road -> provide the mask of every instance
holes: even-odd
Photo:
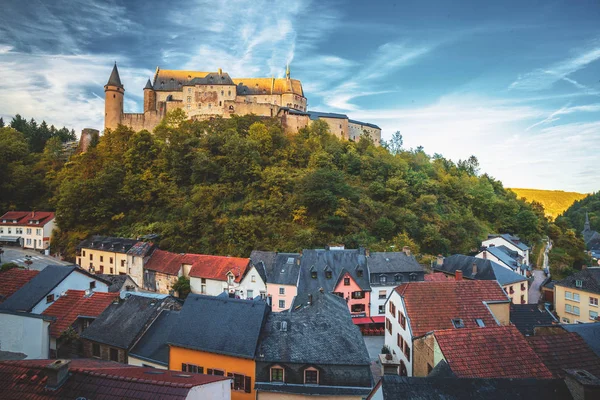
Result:
[[[544,250],[543,266],[543,270],[537,269],[533,271],[534,280],[529,288],[528,293],[528,304],[537,304],[541,296],[541,285],[546,278],[546,276],[543,271],[545,270],[549,270],[549,259],[548,254],[552,247],[552,242],[548,239],[547,245]]]
[[[16,247],[3,246],[4,253],[1,257],[1,264],[12,262],[24,267],[27,267],[25,263],[26,258],[24,257],[27,255],[31,256],[32,263],[29,269],[36,270],[41,270],[48,265],[74,265],[71,263],[66,261],[62,261],[50,256],[43,255],[38,251],[23,249]]]

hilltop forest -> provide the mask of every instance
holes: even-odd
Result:
[[[368,136],[356,142],[339,140],[329,133],[327,125],[318,121],[294,135],[285,134],[278,120],[247,116],[205,121],[188,121],[182,112],[173,112],[152,133],[145,131],[135,132],[125,127],[106,132],[86,153],[74,155],[67,162],[60,154],[60,139],[48,138],[43,146],[18,123],[0,129],[0,157],[6,165],[1,171],[0,209],[55,209],[60,230],[52,239],[53,250],[73,259],[76,245],[89,234],[133,237],[151,233],[160,234],[159,247],[170,251],[246,256],[254,249],[293,251],[339,242],[350,248],[366,246],[374,250],[398,250],[407,245],[417,254],[430,255],[473,252],[489,232],[511,232],[534,244],[550,232],[558,238],[569,235],[569,227],[549,222],[540,203],[526,203],[487,174],[480,174],[476,157],[455,163],[438,154],[428,155],[420,148],[408,150],[402,147],[402,137],[398,132],[386,146],[376,147]]]

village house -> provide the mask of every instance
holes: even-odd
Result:
[[[513,304],[527,304],[528,300],[528,290],[529,286],[526,278],[510,269],[504,267],[492,260],[461,255],[453,255],[446,258],[438,257],[437,263],[433,267],[434,271],[442,272],[448,275],[455,275],[456,271],[461,271],[463,278],[467,279],[482,280],[496,280],[504,290]]]
[[[190,284],[192,293],[216,296],[224,292],[232,296],[239,298],[246,299],[247,295],[246,288],[242,287],[240,284],[246,273],[250,264],[250,259],[246,258],[193,254],[187,254],[184,263],[189,266],[189,270]],[[251,293],[253,297],[258,293]]]
[[[180,312],[177,324],[172,327],[168,340],[169,348],[169,369],[194,374],[203,374],[229,377],[233,379],[232,400],[256,399],[254,390],[256,365],[255,358],[261,332],[269,311],[267,304],[262,301],[252,301],[219,296],[210,296],[189,294]]]
[[[47,249],[49,248],[52,232],[55,228],[55,215],[53,212],[39,211],[9,211],[0,217],[0,242],[18,244],[25,248],[37,250]]]
[[[0,272],[0,304],[23,286],[40,272],[36,270],[29,270],[21,268],[14,268]]]
[[[490,246],[479,252],[475,257],[492,261],[512,271],[522,275],[527,275],[527,272],[531,270],[528,266],[524,265],[519,262],[519,256],[517,252],[512,251],[505,246]]]
[[[99,236],[94,236],[81,242],[77,248],[77,263],[80,267],[85,269],[92,273],[116,275],[120,274],[125,275],[129,273],[127,262],[127,253],[138,241],[133,239]]]
[[[280,312],[289,309],[295,296],[297,295],[297,289],[300,267],[301,254],[297,253],[283,253],[259,251],[252,251],[250,258],[258,273],[262,276],[266,283],[266,292],[267,296],[270,300],[271,306],[273,312]]]
[[[257,399],[311,399],[315,397],[331,399],[350,399],[361,400],[368,394],[372,386],[372,380],[369,355],[359,330],[353,323],[344,300],[332,294],[318,291],[314,293],[297,297],[288,311],[269,314],[262,330],[256,358],[256,385]],[[332,332],[337,333],[332,337]]]
[[[250,263],[239,284],[238,295],[241,298],[250,299],[259,298],[265,300],[267,296],[266,274],[262,264],[256,265]]]
[[[428,371],[414,371],[413,360],[420,356],[414,342],[435,330],[458,329],[486,326],[509,325],[509,299],[496,280],[463,280],[462,271],[457,270],[455,280],[412,282],[402,284],[391,293],[386,304],[385,344],[400,360],[400,374],[407,376],[426,376]]]
[[[554,291],[555,311],[562,323],[583,323],[598,322],[600,291],[600,267],[585,268],[577,272],[554,284]]]
[[[123,299],[118,298],[97,317],[80,336],[83,347],[83,355],[87,358],[94,358],[127,364],[130,350],[137,341],[160,314],[162,310],[178,310],[182,307],[180,301],[170,296],[153,294],[138,293],[129,295]]]
[[[547,379],[552,378],[552,374],[537,355],[529,346],[524,336],[513,325],[499,326],[495,323],[488,325],[484,322],[475,327],[468,328],[454,327],[443,330],[435,330],[414,341],[415,353],[413,368],[413,376],[423,377],[429,375],[440,362],[444,361],[443,367],[454,376],[460,378],[530,378]]]
[[[0,304],[0,309],[21,312],[29,312],[35,314],[41,314],[58,299],[69,289],[80,290],[92,289],[98,292],[107,292],[110,283],[76,266],[69,266],[49,265],[33,277]]]
[[[94,399],[98,400],[119,399],[142,400],[153,398],[167,398],[173,400],[231,400],[230,378],[204,375],[187,375],[172,371],[159,371],[155,369],[121,365],[111,362],[88,359],[58,360],[41,359],[39,360],[8,361],[0,362],[0,392],[3,399]]]
[[[173,327],[178,323],[179,311],[166,309],[161,311],[157,318],[153,321],[149,327],[135,343],[129,353],[128,360],[128,364],[133,365],[151,367],[159,369],[168,369],[169,363],[169,353],[168,338]]]
[[[0,336],[1,340],[0,355],[0,360],[14,360],[29,359],[50,358],[50,347],[49,326],[54,320],[54,318],[42,315],[19,311],[0,309]]]
[[[511,304],[510,309],[510,322],[525,336],[530,336],[534,334],[534,329],[539,326],[550,326],[559,322],[550,311],[545,306],[543,302],[536,304]]]
[[[96,292],[89,289],[87,290],[67,290],[64,294],[42,313],[44,316],[54,317],[54,321],[50,325],[50,352],[51,358],[69,358],[73,355],[81,355],[82,351],[79,347],[80,343],[77,338],[91,323],[100,314],[118,297],[118,293],[110,293]]]
[[[389,295],[395,287],[404,282],[420,281],[424,281],[424,271],[422,267],[410,253],[410,249],[406,248],[403,252],[371,252],[367,258],[367,264],[369,272],[371,288],[372,287],[370,312],[371,318],[374,322],[383,324],[385,321],[385,304]]]
[[[108,292],[114,293],[131,292],[136,292],[142,290],[133,280],[129,275],[121,275],[99,274],[94,274],[98,277],[110,283],[110,285],[108,288]]]
[[[177,281],[180,276],[183,276],[184,272],[183,266],[185,255],[156,249],[143,268],[143,289],[164,294],[169,294],[173,286]]]
[[[322,288],[329,293],[336,294],[345,300],[353,318],[366,318],[370,316],[371,287],[369,281],[366,252],[364,248],[351,250],[335,247],[329,247],[325,249],[303,250],[301,260],[301,265],[298,283],[298,295],[313,293]],[[369,318],[367,323],[372,323]]]
[[[519,263],[528,266],[530,265],[529,258],[530,251],[530,247],[524,243],[516,236],[509,234],[490,234],[486,240],[482,241],[482,247],[485,248],[501,246],[505,246],[507,248],[511,251],[517,253],[517,259]]]
[[[583,339],[596,355],[600,357],[600,324],[561,324],[560,326],[567,331],[576,333]]]

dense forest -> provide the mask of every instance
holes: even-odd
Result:
[[[568,192],[557,190],[543,190],[533,189],[511,188],[509,189],[516,193],[519,198],[524,198],[528,201],[537,201],[543,205],[547,216],[553,219],[566,211],[573,203],[586,197],[587,195],[583,193],[573,192]]]
[[[74,155],[66,162],[60,151],[61,137],[50,135],[43,144],[31,132],[34,121],[24,124],[11,122],[11,127],[0,128],[0,155],[8,167],[2,170],[1,209],[55,209],[60,230],[52,240],[53,251],[60,251],[72,259],[78,242],[92,233],[132,237],[152,233],[160,235],[159,246],[165,250],[248,256],[252,249],[294,251],[339,242],[350,248],[366,246],[374,250],[398,250],[407,244],[417,254],[430,255],[473,252],[489,232],[508,232],[520,235],[527,243],[537,243],[550,232],[558,238],[569,235],[569,227],[549,223],[541,204],[525,202],[488,175],[480,174],[476,157],[455,163],[438,154],[428,156],[422,148],[404,150],[399,132],[383,147],[376,147],[367,135],[356,142],[339,140],[329,133],[327,125],[318,121],[294,135],[285,134],[278,120],[247,116],[205,121],[188,121],[182,112],[173,112],[151,133],[147,131],[136,132],[124,127],[105,132],[98,142],[85,153]]]

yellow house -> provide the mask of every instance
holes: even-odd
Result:
[[[554,304],[555,310],[559,318],[561,323],[583,323],[598,322],[600,291],[600,267],[586,268],[554,284]]]
[[[169,348],[169,369],[183,371],[189,373],[199,373],[230,377],[232,381],[232,400],[250,400],[256,397],[254,388],[256,367],[255,356],[261,331],[268,313],[268,308],[265,302],[190,294],[181,310],[178,324],[172,327],[168,340]]]

